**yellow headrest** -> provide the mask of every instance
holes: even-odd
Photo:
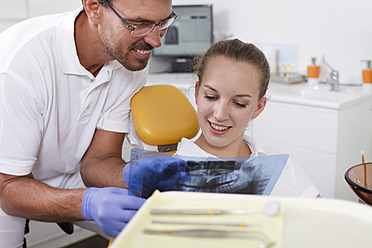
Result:
[[[154,85],[144,87],[136,94],[134,96],[131,101],[131,111],[134,128],[139,138],[144,142],[150,145],[166,145],[180,142],[182,137],[193,138],[197,133],[199,129],[199,126],[195,109],[182,91],[175,86],[167,85]]]

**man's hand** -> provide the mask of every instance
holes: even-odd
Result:
[[[102,188],[93,188],[88,188],[83,197],[81,210],[82,210],[83,219],[95,221],[98,226],[108,235],[112,237],[116,237],[126,225],[145,201],[145,199],[134,196],[126,189],[112,187]]]
[[[125,181],[132,192],[138,196],[147,198],[157,189],[161,191],[167,191],[179,189],[180,184],[186,181],[188,177],[186,173],[186,161],[169,156],[158,156],[156,157],[145,157],[135,162],[128,163],[124,168],[123,175]]]

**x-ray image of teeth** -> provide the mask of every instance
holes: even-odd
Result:
[[[181,190],[186,191],[220,192],[235,192],[245,188],[250,194],[254,194],[253,187],[248,187],[253,178],[254,168],[250,166],[244,170],[240,161],[188,161],[187,164],[186,170],[189,180],[182,185],[181,186]]]
[[[242,161],[240,157],[235,160],[202,160],[198,161],[192,160],[188,160],[187,163],[186,172],[188,176],[188,180],[179,185],[181,191],[207,192],[230,193],[255,194],[262,195],[269,195],[280,175],[288,159],[288,155],[277,155],[273,156],[264,156],[252,157]]]
[[[286,164],[289,156],[285,154],[277,155],[245,157],[230,158],[196,157],[191,157],[172,155],[185,161],[185,166],[181,166],[176,170],[171,170],[170,172],[162,171],[163,175],[169,173],[173,175],[168,175],[168,179],[164,181],[154,182],[154,184],[147,185],[136,177],[129,177],[134,181],[137,188],[136,195],[143,197],[149,197],[155,189],[162,189],[162,191],[182,191],[205,192],[228,193],[270,195]],[[134,148],[131,152],[131,161],[135,161],[145,156],[172,156],[164,153],[148,151],[142,149]],[[156,175],[146,175],[151,177],[156,181]],[[162,187],[157,186],[162,185]]]

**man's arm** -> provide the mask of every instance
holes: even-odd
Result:
[[[84,193],[87,189],[78,189],[70,190],[56,189],[33,179],[31,175],[23,176],[14,176],[0,173],[0,205],[3,211],[7,214],[36,220],[54,222],[66,222],[84,220],[81,211],[81,204]]]
[[[0,206],[4,212],[10,215],[47,222],[69,222],[85,220],[95,221],[100,228],[109,236],[116,237],[130,220],[144,202],[144,199],[129,195],[128,190],[114,187],[79,189],[56,189],[33,179],[31,175],[25,176],[13,176],[0,173]]]
[[[87,187],[115,187],[128,188],[123,178],[123,168],[126,163],[122,158],[122,147],[125,136],[125,134],[100,130],[96,130],[92,141],[87,151],[82,160],[80,171],[84,182]]]

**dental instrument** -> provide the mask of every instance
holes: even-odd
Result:
[[[143,232],[144,234],[155,235],[167,235],[182,236],[195,237],[218,238],[233,238],[254,239],[259,240],[263,243],[259,245],[259,248],[267,248],[272,247],[275,243],[268,238],[263,232],[255,231],[226,231],[222,230],[204,229],[174,229],[170,230],[164,229],[159,230],[155,229],[144,229]]]
[[[245,222],[221,222],[201,221],[190,221],[170,220],[152,220],[152,223],[155,224],[170,224],[189,225],[201,225],[220,226],[227,226],[246,227],[268,227],[271,225],[269,224],[253,224]]]
[[[280,209],[280,205],[278,201],[270,201],[264,206],[263,210],[259,209],[260,210],[235,209],[230,210],[214,209],[154,209],[150,210],[150,213],[154,215],[178,215],[176,214],[183,215],[210,215],[233,214],[242,214],[240,215],[249,214],[257,214],[262,213],[267,216],[271,217],[275,216],[279,213]]]
[[[364,169],[364,184],[366,187],[367,183],[367,174],[365,161],[364,154],[364,150],[361,151],[362,162]]]

